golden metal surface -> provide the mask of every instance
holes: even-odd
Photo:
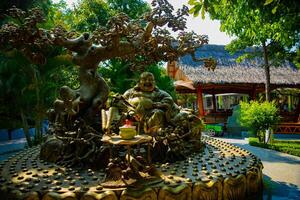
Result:
[[[223,198],[224,200],[241,199],[245,199],[246,197],[246,179],[245,175],[241,174],[235,177],[229,177],[224,180],[223,193]]]
[[[81,200],[116,200],[118,199],[116,195],[113,191],[106,191],[98,192],[100,191],[92,192],[90,191],[86,193],[82,196]]]
[[[222,185],[222,181],[219,179],[209,180],[211,179],[206,180],[204,179],[200,181],[195,183],[193,187],[192,195],[192,199],[195,200],[209,200],[222,199],[222,189],[223,189]]]
[[[154,189],[148,187],[143,189],[137,190],[128,190],[128,189],[123,191],[121,195],[120,200],[156,200],[158,198],[157,195],[157,194],[154,190]]]
[[[191,200],[192,195],[192,191],[191,187],[186,184],[179,184],[181,185],[173,186],[165,186],[161,188],[158,195],[158,199],[161,200]]]

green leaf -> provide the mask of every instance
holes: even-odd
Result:
[[[202,7],[201,14],[201,18],[204,19],[205,19],[205,11],[204,7]]]
[[[266,0],[264,4],[265,6],[270,4],[274,1],[272,0]]]
[[[194,14],[195,12],[195,7],[193,7],[189,10],[189,14]]]
[[[274,7],[271,12],[273,13],[271,14],[275,14],[277,10],[278,6],[278,5]]]
[[[197,0],[189,0],[188,3],[190,5],[196,5],[198,3]]]
[[[202,6],[199,4],[196,5],[190,10],[194,12],[189,12],[195,16],[193,17],[197,17],[199,14],[200,10]]]

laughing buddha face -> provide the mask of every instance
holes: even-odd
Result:
[[[140,89],[145,92],[152,92],[155,88],[155,80],[153,74],[149,72],[145,72],[141,74],[139,84]]]

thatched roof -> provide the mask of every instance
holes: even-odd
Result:
[[[185,56],[180,58],[177,64],[179,67],[189,79],[195,83],[212,83],[216,84],[233,83],[256,83],[260,84],[265,82],[265,75],[263,67],[263,59],[261,58],[247,59],[239,63],[236,62],[236,58],[237,58],[245,52],[239,52],[233,55],[232,55],[227,51],[225,50],[223,45],[206,45],[196,50],[196,57],[210,57],[214,58],[217,62],[217,67],[214,71],[210,71],[203,67],[203,63],[195,62],[192,59],[190,55]],[[280,85],[300,85],[300,70],[298,70],[290,63],[286,61],[280,66],[270,68],[271,80],[271,84]],[[247,49],[244,51],[253,51],[253,49]]]

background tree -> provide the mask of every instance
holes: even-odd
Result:
[[[139,77],[139,72],[131,70],[130,69],[130,64],[123,61],[119,59],[113,59],[106,63],[107,64],[102,64],[102,67],[98,70],[99,72],[107,82],[110,88],[113,93],[118,93],[123,94],[126,90],[134,85],[134,81]]]
[[[26,87],[30,85],[30,79],[28,76],[24,76],[24,71],[26,71],[26,67],[25,67],[28,62],[23,56],[19,54],[12,57],[14,58],[9,58],[1,54],[0,57],[0,119],[0,127],[8,129],[9,133],[13,129],[17,127],[23,127],[27,140],[29,145],[31,145],[31,140],[29,134],[29,130],[28,121],[24,115],[28,110],[29,105],[20,97],[25,95],[24,95]],[[17,71],[20,73],[15,73]]]
[[[64,56],[67,52],[59,47],[48,47],[41,46],[48,62],[41,64],[33,64],[23,55],[27,52],[20,53],[13,48],[9,48],[0,52],[0,100],[1,104],[0,109],[0,124],[1,128],[13,129],[23,127],[24,132],[29,146],[40,140],[42,136],[41,132],[42,122],[46,117],[46,111],[51,106],[53,101],[57,95],[56,92],[60,86],[66,84],[76,87],[76,81],[74,77],[75,70],[72,63],[68,59],[69,56]],[[42,10],[47,10],[46,21],[40,24],[40,27],[45,28],[50,28],[54,26],[57,13],[61,4],[52,4],[47,1],[49,4],[44,4],[42,5],[48,8]],[[15,19],[14,19],[12,23],[19,25],[23,24],[26,16],[21,16]],[[35,140],[32,141],[29,134],[29,128],[33,126],[35,127]],[[3,21],[12,20],[8,15]],[[25,6],[29,7],[32,5],[37,6],[36,2]],[[38,43],[34,48],[41,48]],[[33,9],[31,13],[36,13]],[[26,20],[30,21],[30,17]],[[19,37],[17,34],[15,37]]]
[[[252,54],[244,55],[243,58],[260,55],[263,56],[266,79],[266,100],[270,101],[270,64],[275,64],[288,58],[292,61],[295,54],[293,51],[299,49],[299,22],[300,18],[299,11],[300,4],[295,0],[288,1],[272,0],[261,1],[257,0],[250,1],[244,0],[239,0],[235,1],[231,0],[224,0],[220,1],[216,0],[190,0],[189,4],[193,6],[190,12],[197,16],[200,12],[203,18],[206,11],[209,13],[211,18],[214,19],[220,20],[221,26],[221,30],[232,36],[238,37],[230,43],[227,47],[232,52],[252,46],[259,46],[263,49],[260,51],[254,51]]]
[[[68,11],[72,13],[70,20],[72,20],[68,22],[71,26],[72,29],[81,32],[90,32],[94,31],[100,26],[105,26],[108,21],[113,14],[113,10],[109,8],[109,6],[106,1],[102,0],[82,0],[72,10]]]
[[[175,87],[173,83],[173,81],[167,73],[166,69],[164,68],[162,63],[158,64],[151,65],[145,69],[148,71],[152,73],[154,75],[157,87],[167,92],[175,99],[177,98],[176,93]]]
[[[68,24],[70,24],[72,29],[81,32],[92,32],[96,30],[96,28],[103,26],[107,26],[107,23],[111,17],[121,13],[124,13],[132,19],[137,19],[146,13],[150,11],[150,6],[146,2],[139,0],[106,0],[108,1],[102,0],[82,0],[72,9],[67,9],[64,13],[64,18],[67,14],[67,17]],[[73,13],[70,16],[69,13]]]
[[[280,119],[278,111],[279,111],[277,107],[276,106],[275,102],[268,102],[266,101],[262,103],[260,103],[257,101],[252,101],[248,103],[246,102],[241,102],[241,110],[240,119],[241,125],[246,127],[254,133],[256,137],[258,137],[260,142],[268,143],[270,139],[270,135],[272,132],[274,128]],[[266,130],[270,130],[271,133],[268,136],[268,138],[265,137],[266,131]]]
[[[127,90],[135,85],[140,76],[141,71],[131,70],[130,67],[130,63],[123,61],[119,59],[113,59],[105,65],[98,69],[101,74],[105,79],[109,85],[112,92],[122,94]],[[145,71],[148,71],[154,74],[156,84],[159,88],[164,90],[168,92],[176,100],[176,95],[175,88],[173,82],[169,76],[168,76],[166,71],[162,64],[153,64],[145,68]]]
[[[145,1],[141,0],[107,0],[107,2],[109,6],[114,12],[118,12],[118,13],[122,12],[127,14],[130,18],[134,19],[138,19],[139,18],[143,15],[151,10],[150,7]]]

